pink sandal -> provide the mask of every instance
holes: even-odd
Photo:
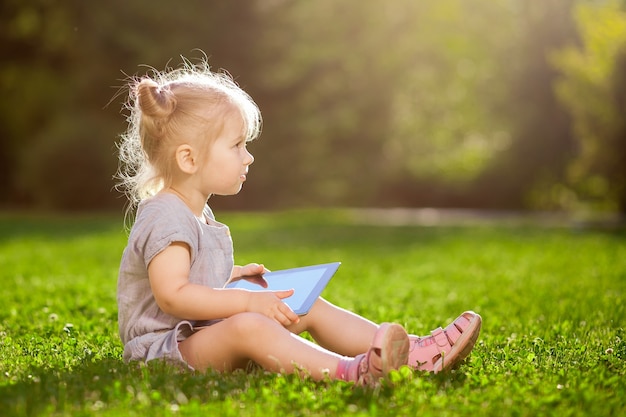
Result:
[[[407,364],[409,349],[409,338],[403,327],[397,324],[389,323],[384,323],[379,326],[368,352],[349,359],[341,359],[336,372],[338,378],[348,381],[353,381],[360,385],[375,385],[382,377],[386,376],[389,372]]]
[[[430,336],[421,337],[410,335],[410,349],[408,363],[413,369],[437,373],[441,371],[450,369],[458,365],[470,354],[479,335],[482,321],[481,316],[471,311],[466,311],[444,329],[440,327],[432,331]]]

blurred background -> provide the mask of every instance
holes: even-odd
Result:
[[[125,206],[125,198],[115,191],[116,143],[125,128],[125,78],[180,65],[182,55],[193,61],[207,56],[214,70],[226,69],[258,103],[265,119],[262,137],[248,147],[256,159],[243,190],[237,197],[211,199],[211,205],[229,209],[262,210],[302,207],[453,207],[507,210],[553,210],[626,213],[626,0],[392,0],[388,1],[336,0],[188,0],[177,2],[145,0],[93,2],[73,0],[3,0],[0,4],[0,208],[50,210],[115,210]]]

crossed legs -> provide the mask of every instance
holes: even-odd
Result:
[[[298,324],[286,328],[268,317],[255,313],[240,313],[199,331],[179,344],[179,348],[186,361],[196,369],[201,370],[209,368],[226,371],[247,366],[249,361],[254,361],[267,370],[292,373],[296,367],[306,369],[314,379],[322,379],[327,373],[333,376],[341,359],[347,356],[352,357],[367,352],[379,326],[362,317],[333,305],[322,299],[318,299],[309,313],[301,318]],[[307,330],[318,344],[312,343],[297,335]]]
[[[478,337],[482,321],[480,315],[467,310],[446,327],[435,329],[429,336],[421,337],[408,335],[408,345],[404,346],[405,331],[399,326],[386,324],[380,326],[360,316],[336,306],[320,298],[316,302],[308,315],[302,317],[299,323],[285,328],[277,322],[263,315],[255,313],[240,313],[198,332],[179,344],[179,348],[186,361],[195,369],[202,370],[209,368],[226,371],[247,366],[251,360],[271,371],[292,373],[296,368],[306,370],[314,379],[322,379],[326,375],[333,377],[350,374],[350,380],[360,380],[364,373],[375,371],[369,377],[375,378],[389,370],[407,364],[415,369],[435,373],[455,367],[469,355]],[[318,344],[312,343],[298,335],[307,330]]]

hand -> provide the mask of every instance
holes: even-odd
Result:
[[[231,275],[229,282],[237,281],[243,279],[258,285],[264,288],[269,287],[267,282],[262,276],[265,272],[269,272],[269,270],[265,268],[263,264],[252,263],[244,266],[235,266]]]
[[[279,323],[286,327],[299,322],[300,320],[299,316],[286,304],[281,300],[293,296],[294,289],[289,290],[271,291],[250,291],[246,311],[255,312],[262,314],[275,320]]]

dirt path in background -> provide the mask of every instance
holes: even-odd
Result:
[[[417,225],[430,227],[445,226],[509,226],[513,227],[530,226],[576,228],[596,228],[617,229],[626,227],[626,219],[616,214],[605,214],[579,215],[562,212],[505,211],[498,211],[463,209],[405,208],[371,208],[369,209],[353,209],[351,213],[356,223],[374,225],[397,226]]]

